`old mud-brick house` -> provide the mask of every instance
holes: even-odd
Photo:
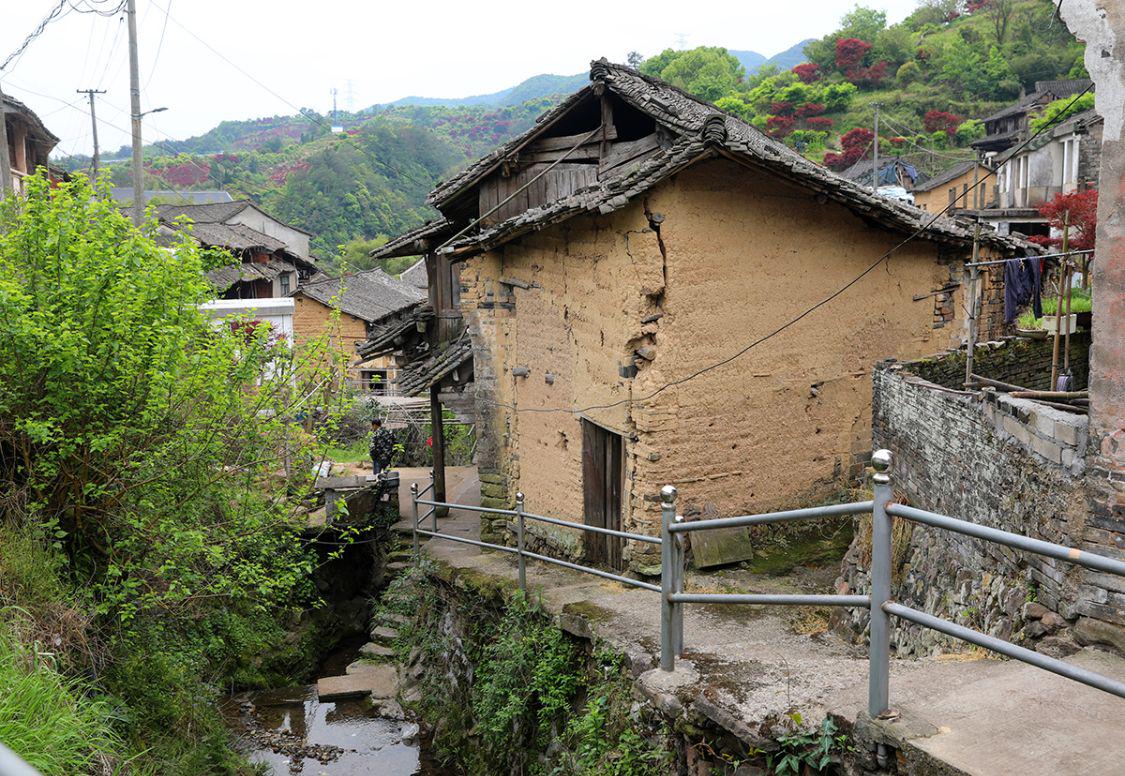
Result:
[[[517,489],[524,491],[529,511],[653,534],[659,523],[658,492],[665,483],[677,485],[684,513],[736,514],[824,498],[870,454],[871,367],[885,357],[913,358],[961,343],[963,263],[971,253],[972,229],[869,192],[813,163],[750,126],[665,83],[603,60],[592,64],[591,83],[539,119],[533,128],[438,187],[429,198],[445,217],[383,247],[379,255],[426,254],[435,315],[467,323],[463,334],[453,325],[445,340],[461,348],[471,341],[478,426],[478,455],[485,505],[510,505]],[[556,552],[640,570],[653,562],[599,536],[584,543],[577,532],[559,529],[536,538]],[[1016,255],[1025,245],[988,231],[982,239],[986,255]],[[854,281],[854,285],[776,336],[769,335]],[[485,523],[483,534],[496,536],[502,526]],[[757,340],[756,347],[713,369]]]

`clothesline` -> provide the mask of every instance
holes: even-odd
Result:
[[[1075,255],[1093,253],[1094,249],[1082,249],[1050,254],[1037,255],[995,260],[990,260],[974,262],[968,262],[963,266],[972,267],[1003,264],[1015,261],[1021,261],[1031,259],[1044,259],[1064,257]]]

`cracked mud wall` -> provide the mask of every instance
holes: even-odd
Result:
[[[961,290],[952,291],[957,320],[935,329],[935,298],[924,295],[949,284],[951,266],[932,243],[914,242],[834,301],[732,363],[644,400],[651,392],[734,353],[741,346],[768,333],[851,280],[903,236],[869,225],[839,205],[817,203],[811,194],[768,175],[716,160],[698,164],[611,215],[578,217],[465,263],[463,308],[481,354],[476,357],[482,434],[492,435],[499,488],[506,499],[522,488],[530,511],[574,519],[582,518],[581,420],[573,413],[531,411],[625,403],[584,413],[599,424],[622,432],[626,440],[625,528],[654,533],[659,522],[658,490],[669,482],[681,488],[681,510],[731,514],[781,507],[827,495],[870,453],[871,368],[886,357],[911,358],[958,344]],[[491,403],[519,404],[519,414]]]

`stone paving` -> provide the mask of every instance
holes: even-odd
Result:
[[[642,691],[672,715],[687,705],[752,746],[766,742],[768,727],[794,709],[810,720],[832,713],[856,721],[866,707],[867,667],[865,652],[825,632],[802,636],[785,610],[756,607],[687,606],[685,613],[685,654],[671,674],[656,669],[659,639],[659,601],[655,594],[529,560],[528,584],[569,631],[606,641],[628,657]],[[882,737],[910,756],[935,758],[953,773],[1037,776],[1121,774],[1125,755],[1125,700],[1023,664],[975,655],[949,655],[911,660],[895,660],[891,667],[891,702],[899,718],[878,725]],[[510,581],[517,577],[513,557],[450,541],[427,540],[424,551],[437,562]],[[1125,680],[1125,659],[1087,647],[1068,660],[1120,680]],[[479,486],[470,467],[451,471],[448,491],[453,502],[478,504]],[[477,513],[455,510],[438,522],[442,532],[474,538],[480,534]],[[799,592],[791,578],[756,576],[745,592]],[[404,516],[410,512],[409,483],[414,478],[428,482],[425,470],[402,472],[401,504]],[[688,577],[687,588],[712,585],[712,578]],[[409,532],[409,521],[403,520],[398,529]]]

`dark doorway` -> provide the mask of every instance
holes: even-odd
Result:
[[[591,526],[621,530],[621,497],[623,486],[623,441],[621,436],[583,419],[583,480],[585,524]],[[592,532],[585,532],[586,561],[593,565],[614,569],[622,568],[622,542],[620,538]]]

